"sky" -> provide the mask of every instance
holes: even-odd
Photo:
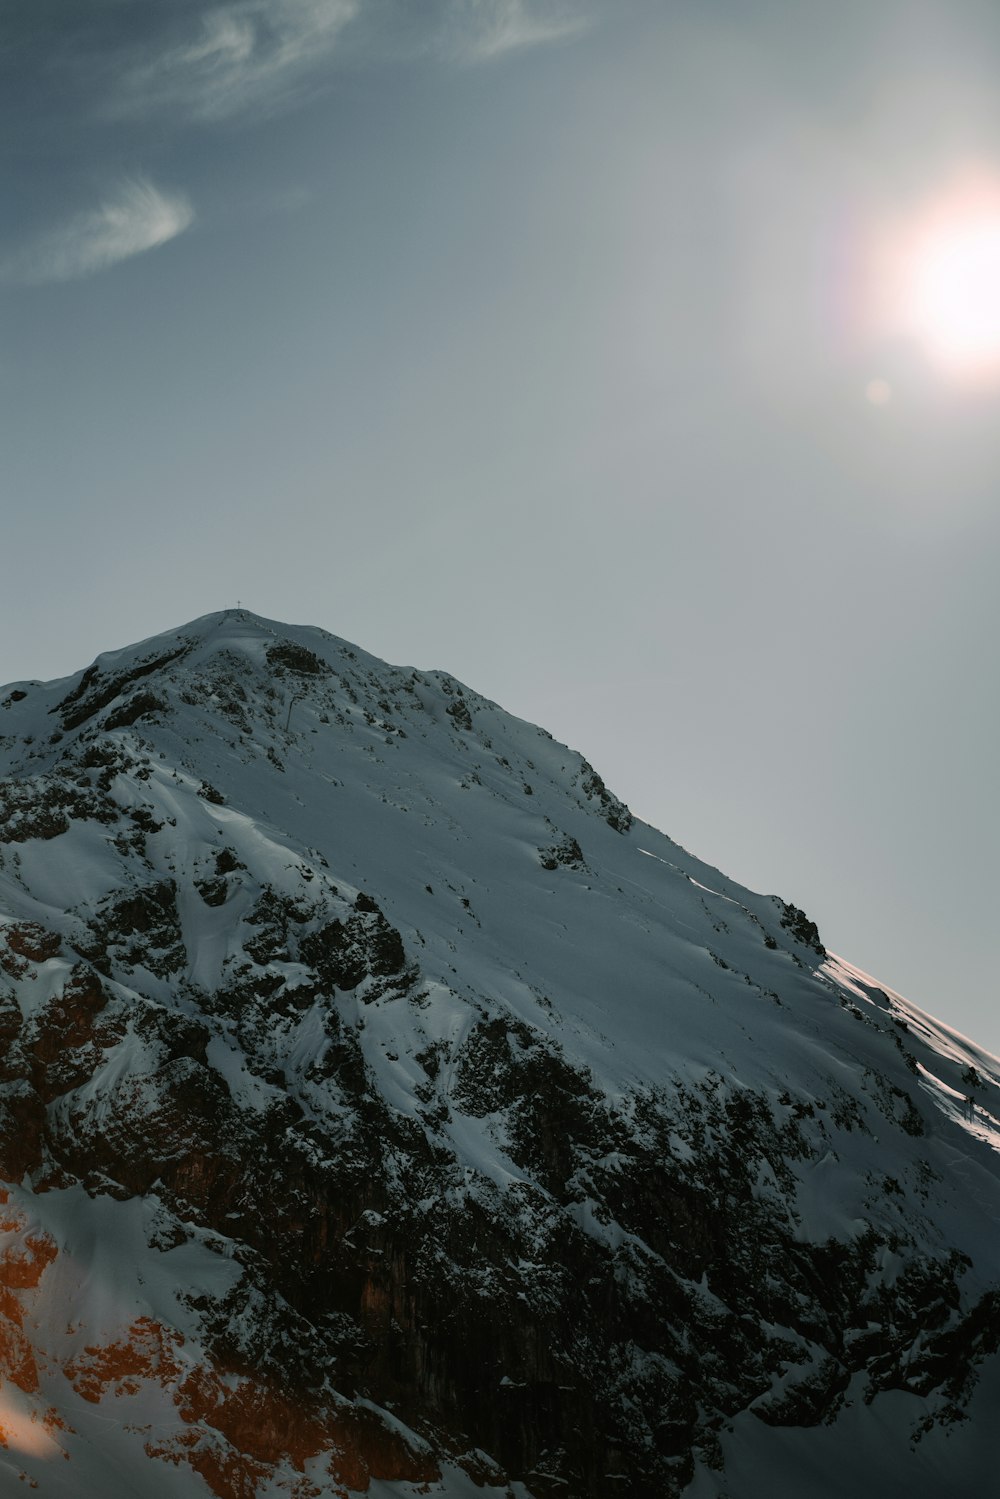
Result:
[[[0,681],[64,676],[117,647],[238,603],[268,617],[321,626],[395,663],[443,668],[582,751],[637,814],[755,890],[780,893],[814,917],[827,945],[991,1050],[1000,1053],[1000,1007],[995,963],[1000,509],[1000,9],[987,0],[393,0],[173,0],[7,0],[0,24],[0,277]]]

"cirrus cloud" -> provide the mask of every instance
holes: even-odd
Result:
[[[194,220],[194,209],[185,195],[164,193],[145,178],[127,180],[95,209],[83,211],[40,234],[0,260],[0,279],[24,285],[69,281],[95,274],[129,258],[155,248],[182,234]]]
[[[342,29],[359,14],[361,0],[235,0],[228,4],[209,6],[201,12],[197,34],[138,58],[124,71],[110,109],[116,114],[141,114],[153,109],[176,110],[196,121],[222,121],[252,108],[267,108],[288,103],[308,76],[321,70],[337,45]]]
[[[529,0],[458,0],[453,9],[452,23],[455,36],[454,54],[459,60],[470,63],[486,63],[511,53],[566,40],[590,28],[593,18],[581,12],[579,6],[570,7],[563,3],[540,4]]]
[[[354,60],[376,61],[382,55],[431,54],[458,65],[474,65],[578,35],[593,25],[592,7],[583,0],[422,0],[418,10],[411,0],[229,0],[185,6],[179,17],[151,21],[155,34],[123,58],[105,112],[120,118],[137,118],[154,112],[207,126],[251,112],[265,113],[294,106],[331,76],[350,25]]]
[[[176,0],[172,6],[68,7],[60,46],[52,48],[53,31],[33,8],[25,7],[11,45],[0,50],[0,112],[26,131],[25,172],[40,152],[75,167],[92,141],[101,150],[112,131],[127,137],[127,152],[134,160],[148,137],[155,152],[181,142],[193,127],[206,143],[231,121],[261,120],[310,102],[347,71],[408,63],[475,67],[576,36],[595,24],[595,0],[412,0]],[[163,192],[143,176],[122,183],[95,207],[59,221],[52,211],[50,228],[0,247],[0,284],[64,283],[92,275],[174,239],[189,227],[195,214],[185,194]]]

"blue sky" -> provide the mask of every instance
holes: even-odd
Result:
[[[12,0],[0,35],[3,219],[0,235],[0,373],[5,582],[0,598],[0,680],[65,675],[106,650],[240,600],[263,615],[324,626],[393,661],[444,667],[584,751],[639,814],[745,883],[804,905],[832,947],[994,1050],[1000,1050],[995,984],[998,466],[1000,386],[989,350],[970,372],[939,322],[959,314],[906,303],[925,240],[965,214],[962,182],[1000,182],[1000,15],[973,0],[827,5],[781,0],[666,5],[649,0],[239,0],[154,7],[133,0]]]

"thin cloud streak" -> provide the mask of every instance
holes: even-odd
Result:
[[[589,29],[594,24],[591,17],[567,9],[565,5],[540,7],[523,0],[464,0],[456,7],[455,26],[459,33],[452,54],[465,63],[488,63],[512,53],[567,40]]]
[[[278,107],[294,96],[306,76],[319,70],[336,49],[342,31],[359,13],[361,0],[237,0],[233,4],[209,7],[201,16],[200,36],[142,59],[126,70],[111,105],[112,114],[139,115],[155,110],[178,111],[201,122],[222,121],[252,108]]]
[[[181,40],[150,42],[124,66],[106,109],[112,116],[135,118],[152,113],[173,114],[201,124],[223,122],[252,110],[283,109],[294,103],[329,65],[342,44],[344,30],[354,22],[363,56],[367,22],[374,22],[375,54],[386,41],[385,12],[369,0],[233,0],[229,3],[203,6],[196,19],[197,31]],[[590,28],[594,20],[573,0],[447,0],[443,7],[432,5],[418,29],[424,31],[423,45],[445,60],[465,65],[488,63],[512,53],[569,39]],[[401,0],[390,0],[390,16]]]
[[[98,273],[138,254],[154,249],[183,233],[193,223],[194,211],[188,199],[181,194],[167,195],[143,178],[126,182],[96,209],[80,213],[0,260],[0,280],[25,285],[70,281]]]

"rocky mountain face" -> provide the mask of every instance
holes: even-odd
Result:
[[[395,669],[324,633],[229,611],[114,654],[60,683],[18,683],[0,695],[0,1492],[155,1499],[414,1494],[720,1499],[878,1491],[918,1498],[969,1491],[993,1472],[988,1415],[1000,1393],[1000,1081],[995,1060],[824,949],[816,926],[792,904],[746,891],[634,818],[584,759],[442,673]]]

